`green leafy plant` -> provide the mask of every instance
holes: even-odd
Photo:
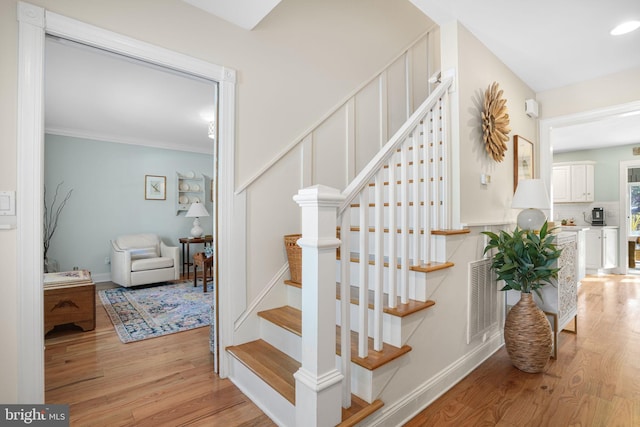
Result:
[[[497,250],[492,258],[491,268],[497,273],[497,278],[504,281],[505,285],[501,290],[518,290],[524,293],[530,293],[534,291],[541,297],[539,288],[546,284],[553,284],[552,279],[557,278],[559,268],[555,267],[556,261],[561,255],[562,249],[558,249],[554,243],[554,237],[547,228],[549,223],[545,222],[538,234],[532,230],[523,230],[518,227],[512,232],[502,231],[498,234],[491,232],[481,232],[490,238],[484,250],[484,254],[493,249]]]

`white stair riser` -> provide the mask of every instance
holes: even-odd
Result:
[[[359,213],[360,207],[351,207],[349,215],[350,215],[351,226],[359,226]],[[413,206],[410,206],[407,217],[408,219],[409,229],[413,229],[415,210]],[[383,226],[388,229],[389,226],[389,207],[385,206],[383,209]],[[371,205],[368,209],[369,227],[374,225],[375,212],[376,208]],[[425,228],[423,221],[424,221],[424,206],[420,206],[418,210],[419,227],[423,229]],[[400,213],[401,207],[396,207],[396,229],[402,229]],[[435,209],[431,207],[430,217],[433,218]],[[435,228],[437,226],[431,221],[431,229]],[[369,203],[373,203],[372,199]]]
[[[397,347],[401,347],[406,341],[407,337],[403,332],[403,319],[399,317],[383,313],[383,342],[390,344]],[[350,304],[350,329],[353,331],[360,331],[359,322],[359,305]],[[368,333],[369,337],[373,337],[372,333],[373,331],[374,314],[372,309],[368,309]],[[341,314],[341,301],[336,301],[336,323],[342,327]]]
[[[301,288],[293,286],[287,285],[286,287],[287,305],[302,311],[302,307],[301,300],[302,299],[301,292]]]
[[[360,231],[350,231],[349,248],[350,253],[360,253],[359,238]],[[413,234],[409,234],[408,237],[409,247],[408,245],[409,253],[409,258],[413,261],[415,252],[415,238]],[[371,254],[375,253],[375,233],[370,231],[368,237],[368,252]],[[383,256],[388,256],[389,251],[390,233],[383,233]],[[401,253],[402,236],[399,232],[395,234],[396,248],[396,256],[399,257]],[[423,246],[427,237],[421,234],[418,239],[420,252],[422,254],[424,250]],[[432,238],[430,244],[430,248],[432,251],[434,243]]]
[[[260,337],[265,341],[278,349],[297,361],[301,361],[301,337],[282,328],[265,319],[260,318]]]
[[[381,393],[388,382],[401,367],[406,364],[406,360],[404,356],[392,361],[372,371],[371,371],[351,362],[351,379],[352,393],[371,404]],[[336,366],[341,366],[341,356],[336,356]]]
[[[233,379],[233,383],[246,395],[268,416],[279,426],[292,427],[296,425],[295,419],[296,415],[295,410],[295,406],[292,404],[256,375],[243,364],[234,357],[230,355],[230,372],[229,376]]]
[[[421,301],[426,301],[428,280],[426,273],[409,270],[409,298]],[[359,263],[352,262],[350,265],[350,286],[354,286],[358,287],[360,283],[359,270]],[[376,271],[376,267],[372,265],[368,265],[369,289],[374,290],[375,286],[374,279],[374,275]],[[388,294],[389,270],[386,266],[383,270],[383,292]],[[397,269],[396,274],[396,284],[400,287],[402,271]],[[341,277],[338,263],[336,282],[340,283]],[[398,289],[398,296],[400,291]]]
[[[370,371],[354,363],[351,363],[352,381],[352,391],[354,394],[370,403],[378,396],[387,380],[397,369],[397,367],[401,366],[403,357],[400,357],[373,371]],[[260,337],[299,362],[302,344],[301,337],[276,325],[271,324],[271,326],[261,325],[261,333],[265,333]],[[340,356],[336,355],[336,368],[341,369]],[[272,323],[264,319],[260,319],[262,324]]]

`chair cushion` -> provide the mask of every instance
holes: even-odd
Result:
[[[153,234],[133,234],[120,236],[116,239],[116,244],[119,248],[124,250],[138,248],[148,248],[152,247],[156,248],[156,252],[159,252],[159,247],[160,241],[157,235]]]
[[[132,260],[131,267],[131,271],[143,271],[173,267],[173,259],[168,257],[156,257],[154,258],[147,258]]]
[[[157,252],[156,247],[147,247],[145,248],[130,249],[131,257],[132,261],[140,259],[155,258],[159,256]]]

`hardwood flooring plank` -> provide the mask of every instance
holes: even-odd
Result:
[[[227,379],[220,379],[213,371],[213,359],[208,347],[209,328],[201,328],[147,340],[125,344],[121,343],[98,297],[96,295],[96,327],[94,331],[80,332],[71,327],[57,327],[45,337],[45,403],[70,404],[70,426],[128,426],[151,425],[157,426],[196,425],[208,426],[219,425],[239,425],[274,426],[273,422],[250,401]]]
[[[558,359],[551,359],[542,374],[526,374],[512,366],[505,349],[501,349],[446,393],[404,425],[412,427],[431,425],[444,426],[565,426],[572,425],[595,426],[640,426],[640,367],[637,362],[640,358],[640,312],[636,303],[640,298],[640,276],[603,275],[585,277],[578,291],[578,334],[564,332],[560,334]]]

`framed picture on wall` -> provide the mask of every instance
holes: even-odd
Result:
[[[145,200],[166,200],[166,176],[145,175]]]
[[[514,135],[514,183],[513,190],[515,193],[519,180],[524,179],[534,179],[534,143],[518,135]]]

